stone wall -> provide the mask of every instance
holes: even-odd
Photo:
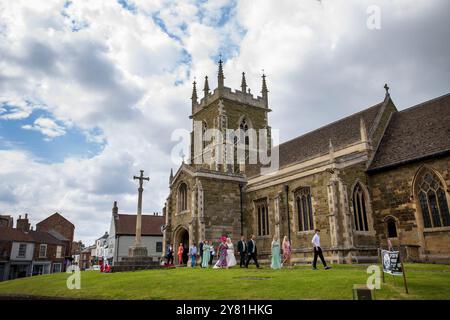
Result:
[[[370,175],[370,187],[374,212],[377,237],[383,247],[386,247],[387,231],[386,218],[390,216],[394,217],[396,221],[398,237],[391,240],[395,246],[407,246],[412,259],[416,258],[425,261],[435,261],[450,262],[450,227],[446,227],[424,230],[422,223],[420,207],[417,202],[417,198],[413,193],[413,186],[415,175],[422,166],[425,165],[433,169],[442,177],[446,184],[448,202],[448,191],[450,188],[450,157],[442,157],[444,158],[423,161],[406,165],[382,172],[377,172]]]

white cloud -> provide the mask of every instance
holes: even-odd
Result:
[[[76,237],[89,242],[101,235],[108,227],[112,202],[117,199],[121,211],[134,212],[136,207],[136,184],[131,178],[143,168],[151,179],[144,191],[144,212],[160,211],[168,192],[168,172],[177,165],[170,163],[171,133],[176,128],[189,128],[191,83],[196,75],[200,96],[204,75],[208,74],[211,88],[216,86],[216,61],[210,59],[221,51],[228,58],[225,64],[226,85],[238,89],[242,70],[246,72],[248,84],[254,94],[259,94],[262,68],[268,73],[269,99],[273,111],[269,119],[273,128],[280,128],[282,141],[380,101],[383,97],[383,83],[390,82],[393,97],[400,108],[446,93],[450,84],[447,34],[450,9],[447,0],[425,1],[389,0],[361,1],[336,0],[280,1],[237,1],[225,23],[219,24],[228,1],[127,1],[137,8],[132,12],[124,9],[115,1],[73,1],[65,8],[65,1],[0,1],[0,120],[26,120],[37,107],[49,113],[25,128],[39,131],[49,139],[64,135],[68,127],[79,127],[88,139],[106,144],[100,153],[92,157],[69,157],[60,163],[45,163],[19,146],[0,151],[0,211],[18,214],[28,212],[35,222],[55,211],[60,211],[76,224]],[[382,8],[382,30],[372,32],[366,29],[366,8],[373,3]]]
[[[39,132],[51,140],[51,139],[56,137],[65,135],[66,131],[64,127],[59,125],[53,120],[49,118],[41,117],[40,117],[35,120],[33,125],[23,125],[22,128],[28,130],[34,130]]]

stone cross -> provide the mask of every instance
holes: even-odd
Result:
[[[144,180],[145,180],[149,181],[149,177],[144,177],[143,172],[144,174],[144,170],[140,170],[140,176],[134,176],[133,179],[135,180],[139,180],[138,197],[138,203],[137,212],[136,225],[135,246],[136,247],[140,247],[141,245],[141,224],[142,216],[141,218],[142,212],[142,202],[143,184]]]

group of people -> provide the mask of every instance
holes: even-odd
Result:
[[[222,236],[216,251],[212,242],[205,240],[201,241],[198,246],[193,242],[188,250],[180,243],[177,250],[178,262],[181,265],[186,265],[189,257],[191,261],[191,267],[196,267],[199,256],[202,261],[198,264],[203,268],[207,268],[213,264],[214,257],[217,256],[217,261],[212,268],[229,268],[237,265],[234,246],[230,238]],[[291,252],[292,254],[291,244],[287,236],[285,235],[281,244],[277,236],[275,236],[271,244],[271,263],[270,267],[273,269],[279,269],[283,266],[291,267]],[[237,244],[237,250],[240,256],[240,268],[248,268],[250,262],[253,260],[257,268],[261,268],[258,262],[257,255],[258,254],[255,234],[251,236],[247,242],[243,234]],[[312,242],[314,254],[313,265],[313,270],[317,270],[316,263],[319,256],[326,270],[331,269],[326,263],[320,245],[320,230],[316,229]],[[174,250],[172,245],[169,245],[166,256],[168,265],[173,265],[174,261]]]

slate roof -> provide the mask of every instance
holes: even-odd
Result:
[[[142,215],[141,235],[146,236],[162,236],[161,227],[164,223],[163,216],[147,215]],[[122,214],[118,214],[119,218],[115,220],[116,235],[135,235],[136,225],[136,215]]]
[[[375,124],[377,116],[385,103],[390,100],[386,100],[378,104],[342,119],[288,141],[279,145],[279,153],[280,169],[290,165],[308,160],[329,153],[329,143],[331,138],[334,149],[338,150],[361,140],[360,127],[360,120],[363,119],[368,133],[370,134]],[[246,165],[246,172],[247,176],[251,177],[259,175],[259,165]]]
[[[36,231],[32,231],[24,232],[23,230],[15,228],[1,227],[0,230],[0,241],[6,241],[29,242],[34,242],[39,243],[61,245],[65,243],[59,240],[48,232]]]
[[[432,156],[443,154],[450,152],[450,93],[399,112],[394,113],[384,135],[374,158],[369,168],[369,171],[375,171],[407,163]]]

